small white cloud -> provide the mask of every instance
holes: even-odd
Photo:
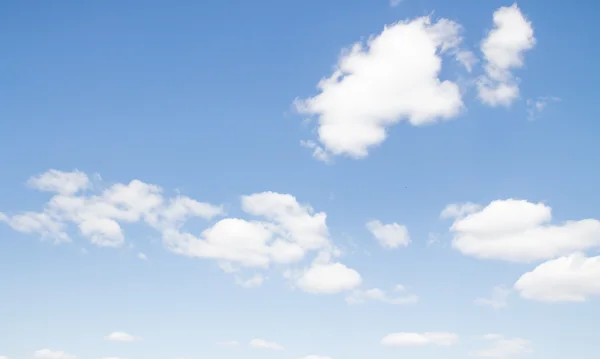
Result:
[[[531,341],[519,338],[511,338],[507,339],[500,335],[494,334],[488,334],[482,338],[490,342],[490,347],[470,353],[474,356],[486,358],[507,359],[519,356],[523,354],[532,353],[531,345]]]
[[[402,3],[405,0],[390,0],[390,5],[391,7],[395,7]]]
[[[281,345],[274,342],[270,342],[262,339],[255,339],[251,340],[249,345],[254,348],[260,349],[277,350],[281,350],[285,349]]]
[[[142,252],[139,252],[137,255],[137,256],[140,260],[147,261],[149,260],[146,254]]]
[[[244,280],[237,278],[236,281],[237,284],[245,288],[254,288],[259,287],[263,284],[264,280],[263,276],[259,274],[256,274],[250,278],[246,280]]]
[[[440,218],[444,219],[465,217],[465,216],[478,211],[481,209],[481,206],[477,204],[469,202],[464,203],[460,203],[447,205],[440,214]]]
[[[377,288],[365,290],[356,290],[346,297],[347,304],[358,304],[363,303],[368,300],[384,302],[389,304],[400,305],[413,304],[418,302],[419,298],[413,294],[391,295],[382,290]],[[396,292],[401,292],[405,290],[402,285],[398,285],[395,289]]]
[[[548,104],[552,102],[557,102],[561,100],[557,97],[539,97],[535,99],[528,99],[526,103],[527,107],[528,119],[530,120],[534,120],[540,117],[543,111],[547,108]]]
[[[77,356],[62,351],[47,349],[43,349],[36,351],[34,354],[34,358],[37,359],[77,359]]]
[[[296,281],[296,285],[305,292],[317,294],[333,294],[354,289],[361,284],[362,278],[358,272],[348,267],[341,263],[313,263],[307,270],[306,269]]]
[[[27,183],[30,187],[42,191],[52,192],[64,195],[72,195],[80,191],[90,187],[91,183],[88,177],[85,173],[76,170],[71,172],[65,172],[53,169],[37,176],[30,178]]]
[[[429,234],[428,232],[428,239],[426,243],[428,247],[436,246],[440,244],[441,242],[439,233],[430,232]]]
[[[479,78],[477,84],[479,96],[482,102],[490,106],[496,106],[500,105],[509,106],[519,95],[518,79],[513,75],[512,70],[523,67],[524,63],[524,53],[533,48],[536,42],[531,22],[527,20],[516,3],[508,7],[502,7],[495,11],[493,17],[494,27],[482,42],[481,47],[485,61],[484,65],[485,75]]]
[[[503,286],[497,286],[493,288],[491,298],[476,298],[474,302],[476,304],[489,306],[495,309],[500,309],[505,307],[508,305],[507,300],[511,290]]]
[[[428,345],[445,346],[450,346],[456,344],[458,340],[458,335],[446,332],[428,332],[422,333],[404,332],[389,334],[381,340],[381,345],[392,347],[399,347],[422,346]]]
[[[600,256],[592,257],[587,257],[582,253],[576,253],[568,256],[552,259],[539,265],[531,271],[522,275],[514,286],[521,296],[527,299],[545,302],[585,302],[589,297],[596,296],[600,296]]]
[[[384,224],[377,220],[373,220],[366,223],[367,228],[383,248],[394,249],[401,247],[405,247],[409,245],[411,241],[407,227],[396,223]]]
[[[123,332],[113,332],[105,337],[105,340],[111,341],[126,342],[131,342],[144,340],[140,337],[139,337]]]

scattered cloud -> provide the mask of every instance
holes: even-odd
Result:
[[[463,107],[459,86],[453,82],[438,78],[442,67],[442,55],[458,56],[462,27],[449,19],[441,19],[434,22],[428,17],[422,17],[407,21],[403,21],[387,26],[380,34],[370,37],[367,43],[359,42],[343,52],[333,74],[318,83],[319,95],[306,99],[297,99],[294,104],[299,113],[317,117],[318,143],[305,141],[303,145],[312,149],[315,156],[320,158],[341,155],[357,158],[366,157],[370,148],[380,144],[387,138],[386,129],[403,120],[415,126],[428,124],[457,116]]]
[[[236,279],[236,283],[241,286],[245,288],[253,288],[260,287],[263,283],[265,278],[261,275],[260,274],[256,274],[250,278],[246,280],[243,280],[239,278]]]
[[[582,253],[576,253],[566,256],[552,259],[539,265],[531,271],[522,275],[514,286],[521,296],[528,299],[545,302],[582,302],[593,296],[600,296],[600,256],[592,257],[587,257]]]
[[[485,74],[478,79],[477,84],[479,98],[486,104],[490,106],[509,106],[519,95],[518,79],[513,75],[512,70],[524,67],[524,53],[533,48],[536,42],[531,22],[527,20],[516,3],[508,7],[502,7],[495,11],[493,15],[494,26],[480,45],[485,61],[484,68]]]
[[[484,208],[455,220],[450,229],[453,234],[453,247],[466,255],[486,259],[496,259],[517,262],[530,262],[549,259],[562,255],[567,255],[577,251],[600,247],[600,221],[593,219],[587,219],[576,221],[570,221],[560,224],[549,224],[552,218],[550,207],[542,203],[534,203],[524,200],[509,199],[494,201]]]
[[[56,193],[68,196],[76,194],[76,193],[91,187],[91,182],[86,174],[77,170],[70,172],[65,172],[52,169],[37,176],[31,177],[27,182],[29,187],[42,191]]]
[[[276,350],[283,350],[284,348],[280,344],[273,342],[268,341],[261,339],[255,339],[251,340],[249,345],[253,348],[261,349]]]
[[[317,294],[333,294],[354,289],[362,283],[362,278],[356,270],[350,268],[339,262],[333,263],[314,263],[299,276],[295,282],[297,286],[305,292]]]
[[[391,295],[380,289],[376,288],[365,290],[356,290],[346,297],[347,304],[358,304],[363,303],[368,300],[384,302],[385,303],[398,305],[411,304],[417,303],[419,299],[417,295],[404,293],[406,289],[401,285],[397,285],[394,290],[397,295]],[[398,292],[402,292],[399,295]]]
[[[141,252],[140,251],[137,255],[137,257],[141,260],[146,261],[150,260],[149,259],[145,253]]]
[[[366,227],[380,244],[383,247],[387,249],[395,249],[401,247],[405,247],[409,245],[411,241],[407,227],[396,223],[387,224],[383,224],[378,220],[374,220],[367,222]]]
[[[140,337],[135,336],[124,332],[113,332],[105,337],[105,340],[111,341],[124,342],[128,342],[140,341],[144,340]]]
[[[480,210],[481,206],[477,204],[469,202],[461,203],[447,205],[440,214],[440,218],[444,219],[455,218],[460,218]]]
[[[489,347],[472,353],[473,356],[486,358],[507,359],[534,352],[531,348],[531,341],[519,338],[512,338],[508,339],[496,334],[488,334],[482,338],[490,342]]]
[[[63,351],[60,351],[48,349],[43,349],[36,351],[33,355],[35,359],[77,359],[77,356],[67,353]]]
[[[499,309],[504,308],[508,305],[507,301],[511,291],[507,288],[503,286],[497,286],[493,288],[492,294],[490,298],[476,298],[474,301],[475,304],[489,306],[495,309]]]
[[[453,333],[443,332],[428,332],[422,333],[404,332],[389,334],[380,341],[382,345],[390,347],[408,347],[432,345],[441,346],[450,346],[456,344],[458,341],[458,335]]]
[[[528,118],[530,120],[534,120],[540,117],[543,111],[547,108],[548,104],[552,102],[557,102],[561,99],[557,97],[539,97],[535,99],[529,99],[526,101]]]

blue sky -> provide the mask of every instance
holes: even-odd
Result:
[[[600,354],[596,324],[600,277],[599,172],[594,164],[600,152],[594,84],[600,80],[595,49],[597,3],[549,3],[543,1],[405,0],[393,6],[387,1],[310,1],[298,2],[128,2],[8,1],[0,4],[0,152],[4,157],[0,190],[0,359],[219,358],[361,359],[366,358],[596,358]]]

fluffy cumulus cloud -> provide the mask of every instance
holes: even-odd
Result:
[[[185,196],[165,198],[160,187],[137,180],[124,184],[116,183],[97,193],[80,192],[90,187],[88,176],[80,171],[66,172],[50,170],[40,175],[32,178],[28,182],[30,186],[54,194],[41,212],[25,212],[12,215],[2,214],[0,218],[16,231],[31,234],[37,234],[44,238],[52,239],[56,242],[67,242],[72,240],[66,230],[69,224],[77,227],[81,236],[88,238],[90,242],[98,246],[109,247],[121,247],[126,240],[121,224],[143,222],[157,229],[177,228],[185,220],[192,217],[200,217],[208,219],[223,213],[221,206],[198,202]]]
[[[367,222],[366,226],[373,236],[379,243],[383,247],[389,249],[394,249],[408,246],[411,242],[408,230],[406,226],[395,223],[388,224],[384,224],[377,220],[374,220]]]
[[[366,301],[377,301],[395,305],[412,304],[417,303],[419,299],[417,295],[406,293],[403,285],[397,285],[391,294],[383,290],[376,288],[365,290],[356,290],[346,297],[347,304],[358,304],[363,303]]]
[[[439,78],[444,54],[453,56],[460,61],[469,60],[473,56],[465,56],[466,52],[459,50],[461,25],[445,18],[434,22],[428,17],[421,17],[410,21],[402,21],[386,27],[380,34],[371,37],[367,43],[356,43],[349,49],[343,52],[333,74],[318,84],[319,93],[314,97],[296,101],[296,108],[300,113],[316,117],[318,122],[318,142],[304,142],[312,148],[314,156],[324,159],[331,155],[344,155],[356,158],[366,157],[371,147],[381,144],[385,140],[387,128],[403,120],[415,126],[428,124],[458,115],[463,106],[459,86],[453,82]]]
[[[443,332],[427,332],[423,333],[405,332],[398,333],[393,333],[386,336],[380,341],[382,345],[390,347],[409,347],[430,345],[443,346],[450,346],[456,344],[458,341],[458,335],[453,333]]]
[[[528,299],[546,302],[581,302],[585,301],[592,296],[600,296],[600,256],[592,257],[587,257],[581,253],[576,253],[566,256],[550,260],[541,264],[531,271],[522,275],[514,285],[515,290],[519,292],[521,296]]]
[[[36,351],[33,356],[36,359],[77,359],[77,356],[67,353],[63,351],[47,349],[42,349],[37,351]]]
[[[113,332],[106,336],[105,340],[111,341],[124,342],[129,342],[140,341],[143,339],[140,337],[136,336],[123,332]]]
[[[568,255],[574,252],[600,247],[600,221],[593,219],[586,219],[575,221],[568,221],[558,224],[551,224],[551,208],[543,203],[534,203],[524,200],[509,199],[493,201],[485,207],[462,217],[457,217],[451,227],[453,235],[453,247],[466,255],[487,259],[496,259],[517,262],[530,262],[549,259],[563,255]]]
[[[517,5],[513,4],[512,6],[499,8],[493,15],[494,26],[489,32],[486,38],[481,42],[481,49],[485,61],[484,68],[485,74],[478,79],[477,85],[479,97],[485,104],[492,106],[509,105],[519,96],[519,89],[518,80],[511,71],[524,66],[524,53],[533,48],[536,42],[531,22],[527,20]]]
[[[489,347],[473,352],[472,356],[485,358],[508,359],[532,352],[531,341],[520,338],[506,338],[503,336],[496,334],[488,334],[483,337],[483,339],[489,342]]]
[[[330,263],[314,263],[300,275],[297,278],[295,282],[297,286],[305,292],[319,294],[332,294],[350,290],[359,286],[362,282],[362,277],[356,270],[349,268],[343,264],[338,262]]]
[[[55,193],[40,212],[28,212],[12,214],[0,213],[0,220],[16,230],[25,233],[34,233],[44,238],[50,238],[57,242],[71,241],[68,231],[69,225],[76,227],[81,235],[97,246],[110,247],[121,247],[126,241],[123,224],[143,224],[159,232],[166,247],[174,253],[190,257],[216,259],[221,268],[227,272],[237,273],[241,268],[268,269],[273,266],[300,264],[311,252],[319,257],[296,276],[297,286],[311,292],[335,292],[352,289],[361,282],[360,274],[331,258],[340,255],[331,240],[326,222],[327,215],[323,212],[317,212],[309,205],[299,203],[293,195],[271,192],[257,193],[241,197],[241,208],[247,218],[223,218],[197,234],[190,233],[183,228],[190,218],[202,218],[208,220],[225,215],[222,206],[198,201],[185,196],[165,197],[161,187],[136,180],[126,183],[117,183],[98,191],[91,191],[88,176],[79,171],[69,172],[51,170],[29,180],[30,186]],[[261,273],[247,279],[236,277],[239,284],[246,287],[257,287],[265,280]],[[141,252],[138,257],[143,260],[149,259]]]
[[[283,346],[275,342],[273,342],[261,339],[254,339],[249,342],[250,347],[258,349],[277,350],[284,350]]]

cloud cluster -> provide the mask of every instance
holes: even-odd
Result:
[[[592,295],[600,295],[600,257],[587,257],[582,253],[588,250],[600,248],[600,220],[594,219],[572,220],[561,223],[552,223],[552,209],[544,203],[534,203],[524,200],[508,199],[493,201],[484,207],[469,205],[470,211],[454,211],[455,219],[450,229],[453,234],[453,247],[466,255],[484,259],[491,259],[515,262],[532,263],[546,261],[540,264],[532,271],[525,274],[515,283],[514,288],[525,298],[543,301],[582,301]],[[454,208],[464,208],[464,205],[454,205]],[[492,305],[499,306],[500,302]]]
[[[369,37],[368,42],[358,42],[343,51],[333,73],[319,82],[317,96],[295,100],[295,107],[298,112],[317,120],[317,142],[310,140],[300,142],[303,146],[311,149],[315,158],[331,163],[331,157],[343,155],[355,158],[365,158],[371,149],[385,141],[389,128],[402,121],[418,126],[450,119],[459,115],[465,106],[463,102],[463,92],[457,83],[440,77],[446,58],[452,57],[470,73],[479,60],[475,54],[461,47],[463,29],[457,22],[443,18],[435,21],[429,16],[394,23],[385,27],[381,33]],[[493,27],[482,41],[480,49],[483,57],[483,75],[476,77],[475,82],[479,99],[489,106],[510,105],[519,95],[518,78],[513,75],[513,70],[524,67],[524,53],[533,48],[536,42],[532,26],[515,3],[508,7],[501,7],[493,13]]]

